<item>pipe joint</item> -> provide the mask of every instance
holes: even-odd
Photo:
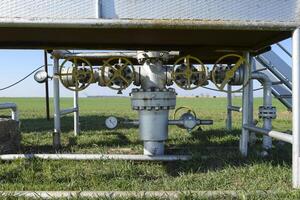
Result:
[[[259,118],[266,119],[276,119],[276,107],[272,106],[260,106],[259,109]]]

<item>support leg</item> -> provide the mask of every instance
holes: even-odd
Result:
[[[232,130],[232,110],[230,109],[228,109],[228,107],[232,106],[232,95],[231,90],[232,92],[232,86],[228,84],[227,89],[228,91],[227,96],[227,113],[226,128],[228,130]]]
[[[300,144],[300,104],[299,100],[300,94],[300,28],[299,28],[294,31],[292,39],[292,44],[293,48],[292,53],[293,53],[292,80],[292,85],[293,91],[292,89],[293,96],[292,94],[293,110],[293,150],[292,167],[293,187],[296,188],[300,188],[300,162],[299,164],[300,150],[299,148]]]
[[[61,146],[60,135],[61,131],[60,114],[60,99],[59,82],[59,78],[57,74],[59,73],[59,59],[55,58],[54,59],[53,78],[53,89],[54,107],[54,125],[53,142],[53,146],[56,150],[57,149]]]
[[[250,90],[251,88],[249,83],[244,87],[242,97],[243,104],[242,102],[242,125],[248,124],[250,123],[250,119],[249,114],[251,112],[250,107]],[[249,132],[247,129],[243,128],[242,129],[242,134],[240,140],[240,151],[243,156],[247,156],[248,154],[248,148],[249,136]],[[245,73],[244,77],[245,81],[248,81],[250,77],[250,70],[245,64],[246,70],[245,68]],[[244,54],[244,56],[245,58],[250,65],[251,67],[251,62],[249,53],[248,52]]]
[[[253,114],[254,104],[254,100],[253,83],[254,81],[251,79],[249,82],[249,123],[252,124],[253,124],[254,119]],[[249,63],[251,68],[250,69],[251,75],[252,73],[252,72],[256,70],[255,62],[254,61],[252,57],[250,57],[250,63]],[[256,134],[253,132],[249,132],[250,136],[249,140],[250,144],[253,143],[251,144],[255,143],[256,139]]]
[[[76,90],[74,93],[74,99],[73,101],[74,105],[73,105],[76,110],[74,113],[74,134],[75,138],[79,133],[80,131],[79,120],[79,106],[78,97],[78,93]]]

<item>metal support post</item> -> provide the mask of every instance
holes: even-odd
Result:
[[[79,134],[80,130],[79,121],[79,108],[78,95],[78,91],[75,91],[74,93],[74,97],[73,102],[74,100],[73,104],[74,102],[74,108],[76,111],[74,113],[74,135],[75,137]]]
[[[251,124],[251,126],[254,122],[254,117],[253,113],[254,107],[254,91],[253,89],[254,81],[252,78],[249,82],[249,120]],[[257,138],[256,137],[256,133],[250,131],[250,135],[249,140],[250,144],[254,144],[255,143]],[[251,57],[250,64],[251,70],[250,68],[251,75],[255,70],[256,72],[256,63],[253,59],[255,58]]]
[[[251,112],[250,101],[250,89],[251,89],[250,85],[248,81],[250,78],[250,70],[247,65],[244,65],[245,68],[244,81],[248,82],[248,84],[246,84],[243,90],[242,99],[242,122],[243,126],[247,124],[251,124],[250,121],[251,120],[249,114]],[[248,150],[249,134],[249,130],[242,128],[242,134],[240,140],[240,148],[239,146],[240,151],[243,156],[247,156],[248,154]],[[251,67],[251,61],[249,52],[245,52],[244,55],[245,58],[248,63],[250,63],[249,67],[250,65]]]
[[[61,146],[60,135],[61,131],[61,127],[60,116],[61,118],[60,111],[60,98],[59,83],[59,79],[58,75],[59,71],[59,59],[55,57],[54,56],[53,79],[53,89],[54,107],[54,124],[53,143],[53,147],[56,149],[60,147]]]
[[[293,91],[292,89],[293,96],[292,94],[293,110],[293,150],[292,167],[293,187],[296,188],[300,188],[300,162],[299,164],[300,151],[299,146],[300,148],[300,104],[299,100],[300,94],[300,27],[293,32],[292,41],[292,63],[293,61],[292,70],[292,85]]]
[[[232,86],[228,84],[227,87],[228,92],[227,95],[227,113],[226,128],[228,130],[232,130],[232,110],[228,108],[232,107],[232,95],[231,90],[232,92]]]

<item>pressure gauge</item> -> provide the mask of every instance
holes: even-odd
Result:
[[[118,123],[118,121],[116,117],[110,116],[112,117],[108,117],[105,121],[105,124],[107,128],[111,129],[115,129],[117,127]]]
[[[35,81],[39,83],[43,83],[47,80],[48,76],[47,72],[43,70],[40,70],[36,72],[34,76]]]

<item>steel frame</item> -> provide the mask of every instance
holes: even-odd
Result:
[[[53,67],[53,91],[54,111],[54,123],[53,142],[53,146],[56,150],[57,149],[61,146],[61,141],[60,137],[61,133],[61,116],[66,115],[72,113],[74,113],[74,136],[76,136],[80,133],[79,114],[79,99],[78,92],[74,90],[73,103],[73,108],[61,110],[60,105],[60,98],[59,77],[59,58],[58,58],[54,56],[53,58],[54,62]]]

